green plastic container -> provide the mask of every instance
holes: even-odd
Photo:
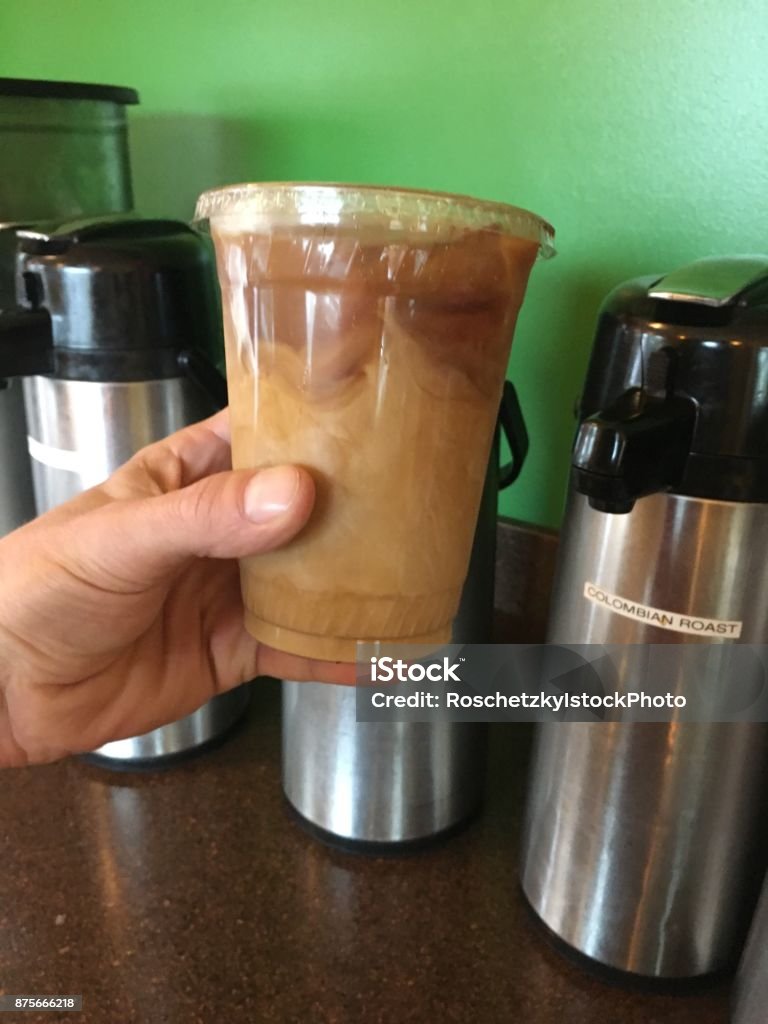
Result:
[[[17,79],[0,78],[0,222],[69,218],[130,210],[133,202],[128,148],[126,107],[139,101],[135,90],[116,87]]]

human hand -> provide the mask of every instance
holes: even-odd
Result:
[[[228,416],[225,412],[145,448],[104,482],[0,540],[0,766],[44,762],[96,748],[108,741],[138,735],[190,714],[212,697],[260,674],[302,680],[353,682],[354,666],[298,658],[261,645],[245,631],[236,557],[262,553],[291,541],[308,520],[314,503],[314,485],[307,471],[293,467],[231,471]]]

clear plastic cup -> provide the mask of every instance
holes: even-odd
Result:
[[[362,186],[276,183],[238,185],[205,192],[197,202],[196,221],[208,225],[215,246],[223,304],[234,467],[248,468],[290,463],[306,467],[316,482],[317,502],[309,525],[284,549],[241,561],[241,576],[247,628],[257,639],[280,650],[319,659],[355,661],[358,642],[441,644],[448,641],[465,577],[515,323],[536,254],[552,255],[553,229],[534,214],[512,207],[454,195]]]

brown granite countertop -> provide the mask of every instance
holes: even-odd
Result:
[[[484,814],[461,834],[431,850],[398,858],[372,859],[328,849],[304,833],[287,813],[280,787],[278,684],[258,683],[246,724],[219,749],[160,774],[115,774],[77,762],[2,773],[0,795],[0,988],[5,993],[84,994],[83,1014],[8,1014],[3,1020],[105,1024],[314,1024],[435,1024],[448,1021],[475,1024],[723,1024],[728,1020],[725,985],[689,996],[641,994],[599,981],[558,954],[533,923],[517,886],[517,850],[529,728],[515,725],[492,727],[488,795]]]

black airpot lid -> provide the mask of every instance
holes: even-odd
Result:
[[[49,373],[64,379],[124,381],[174,376],[179,373],[179,354],[191,350],[211,350],[216,344],[219,323],[212,258],[208,243],[185,223],[161,219],[147,220],[124,214],[71,222],[58,226],[16,227],[16,306],[0,312],[0,378]]]
[[[749,255],[699,260],[661,277],[635,279],[614,289],[602,307],[579,412],[581,422],[572,457],[576,489],[587,495],[594,507],[611,512],[628,512],[637,498],[660,491],[718,500],[768,502],[768,255]]]

